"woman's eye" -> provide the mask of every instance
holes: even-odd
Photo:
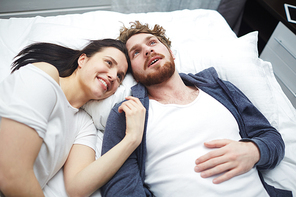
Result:
[[[123,79],[123,76],[120,74],[118,74],[117,77],[120,83]]]
[[[112,62],[107,60],[106,59],[106,63],[110,66],[112,66]]]

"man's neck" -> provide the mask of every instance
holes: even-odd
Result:
[[[155,85],[147,87],[149,98],[157,101],[164,104],[178,104],[183,105],[188,104],[195,100],[198,95],[198,90],[196,87],[190,86],[186,86],[181,78],[177,72],[175,72],[171,78],[167,81],[160,84]]]

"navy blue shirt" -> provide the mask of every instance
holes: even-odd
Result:
[[[259,170],[271,169],[278,165],[284,156],[285,150],[284,142],[280,134],[275,128],[271,126],[267,119],[263,115],[239,89],[229,82],[221,80],[214,68],[210,68],[194,75],[179,73],[183,81],[187,86],[196,86],[213,97],[226,107],[232,114],[235,118],[239,126],[239,133],[241,137],[241,141],[251,141],[255,143],[259,149],[260,153],[260,158],[256,165],[262,182],[264,187],[270,196],[292,196],[291,191],[276,189],[265,182]],[[146,88],[140,84],[136,84],[132,89],[132,95],[140,99],[146,110],[146,119],[144,133],[142,142],[136,150],[131,155],[110,181],[101,188],[102,195],[105,196],[155,196],[149,191],[149,186],[144,184],[145,176],[146,142],[146,135],[147,123],[149,112],[149,100]],[[125,115],[118,112],[119,103],[112,109],[108,118],[103,140],[102,154],[104,154],[123,139],[125,135],[126,126]]]

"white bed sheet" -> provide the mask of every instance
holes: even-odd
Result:
[[[279,188],[292,190],[294,195],[296,195],[296,144],[296,114],[295,110],[281,89],[274,76],[271,64],[258,58],[257,45],[257,32],[250,33],[238,39],[221,15],[217,11],[201,9],[197,10],[185,10],[172,12],[158,13],[123,14],[106,11],[99,11],[82,14],[77,14],[49,17],[0,19],[0,82],[10,73],[10,65],[14,56],[24,47],[29,44],[38,41],[55,43],[74,48],[82,48],[90,39],[117,38],[122,23],[129,27],[129,22],[137,20],[151,24],[160,24],[167,30],[167,34],[172,41],[172,49],[176,59],[176,67],[180,72],[193,73],[212,66],[216,68],[220,77],[233,83],[241,89],[279,131],[282,135],[286,144],[286,154],[284,160],[273,170],[264,172],[264,176],[267,182]],[[109,98],[102,101],[91,101],[83,107],[90,113],[98,130],[103,132],[110,109],[117,102],[121,101],[125,96],[130,94],[130,88],[135,82],[129,74],[116,93]],[[63,178],[61,170],[44,189],[46,196],[67,196],[63,187]],[[102,137],[103,133],[98,131],[97,156],[100,156]],[[101,195],[97,192],[95,196]]]

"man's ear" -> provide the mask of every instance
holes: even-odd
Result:
[[[174,60],[175,60],[175,57],[171,49],[169,49],[170,52]]]
[[[82,53],[78,59],[78,63],[77,61],[78,64],[79,69],[80,68],[84,65],[88,58],[84,52],[83,55]]]

